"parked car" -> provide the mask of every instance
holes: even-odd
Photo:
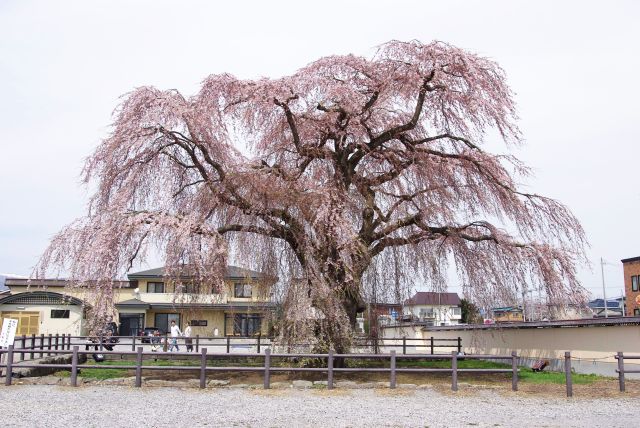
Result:
[[[147,327],[145,328],[139,332],[138,336],[142,337],[141,342],[144,343],[151,343],[151,339],[155,334],[156,331],[159,332],[160,336],[164,336],[164,332],[161,329],[153,327]]]

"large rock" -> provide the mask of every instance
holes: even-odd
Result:
[[[296,388],[310,388],[313,386],[313,382],[304,380],[294,380],[292,383],[293,387]]]
[[[338,381],[340,382],[336,382],[335,385],[338,388],[342,388],[353,389],[357,388],[357,383],[353,381]]]
[[[228,380],[210,380],[207,384],[208,387],[220,387],[229,385],[230,381]]]

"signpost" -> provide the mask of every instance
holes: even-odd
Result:
[[[14,340],[18,324],[18,319],[5,318],[3,321],[2,329],[0,333],[0,347],[6,348],[9,346],[14,344]]]

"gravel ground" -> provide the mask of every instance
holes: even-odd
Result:
[[[167,388],[143,388],[92,386],[79,388],[39,385],[16,385],[9,387],[0,386],[0,411],[3,427],[100,427],[169,426],[173,427],[216,426],[352,426],[403,426],[456,427],[460,426],[503,427],[592,427],[637,426],[638,398],[625,397],[598,399],[543,397],[525,397],[485,390],[454,394],[445,394],[432,390],[294,390],[253,390],[226,388],[207,390]]]

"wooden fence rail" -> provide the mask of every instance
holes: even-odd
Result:
[[[46,355],[52,355],[51,350],[71,350],[72,346],[97,347],[101,351],[111,348],[129,347],[134,352],[138,346],[152,346],[159,343],[165,351],[169,346],[171,338],[167,334],[160,336],[74,336],[66,334],[54,334],[36,336],[34,333],[30,338],[25,335],[16,338],[15,342],[22,349],[28,348],[40,351],[20,355],[20,360],[40,358]],[[458,353],[462,353],[462,341],[460,337],[451,339],[397,337],[393,338],[355,339],[353,349],[373,349],[375,354],[382,348],[401,348],[403,356],[407,354],[410,347],[419,348],[428,348],[431,355],[438,355],[437,350],[444,348],[448,350],[456,349]],[[191,338],[178,337],[179,346],[190,346],[197,354],[202,346],[226,348],[226,353],[231,353],[232,347],[245,346],[255,347],[258,353],[273,345],[273,338],[258,335],[253,337],[217,336],[203,336],[197,335]],[[312,346],[311,342],[292,345],[296,347]],[[190,345],[185,342],[190,339]]]
[[[390,388],[396,388],[396,373],[451,373],[451,387],[454,392],[458,389],[458,373],[512,373],[512,390],[518,390],[518,378],[517,357],[515,351],[509,356],[485,355],[459,355],[455,350],[448,354],[437,355],[425,354],[406,354],[398,355],[394,349],[388,354],[367,354],[361,353],[337,354],[332,351],[325,353],[272,353],[270,348],[266,348],[263,354],[248,353],[207,355],[207,349],[203,348],[200,355],[200,364],[192,366],[143,366],[144,357],[157,358],[158,354],[154,352],[144,352],[143,347],[138,347],[135,352],[129,351],[103,351],[104,356],[135,356],[135,365],[115,365],[79,364],[79,355],[94,355],[95,351],[80,350],[79,345],[73,345],[71,364],[19,364],[25,368],[51,368],[71,371],[70,381],[72,386],[77,386],[78,369],[89,368],[135,370],[135,387],[142,386],[142,372],[148,370],[183,371],[200,371],[200,388],[206,387],[206,373],[218,371],[250,371],[263,372],[264,388],[270,389],[270,376],[272,372],[323,372],[327,374],[327,388],[334,389],[334,373],[375,372],[389,373]],[[512,363],[510,369],[459,369],[457,362],[461,359],[508,360]],[[207,366],[207,360],[213,357],[217,360],[248,357],[263,358],[263,366]],[[425,359],[440,360],[451,360],[451,368],[437,368],[397,367],[398,359],[408,360]],[[388,360],[390,366],[372,367],[334,367],[337,358],[344,359],[374,359],[383,361]],[[320,367],[273,366],[273,359],[291,359],[310,358],[326,360],[326,366]],[[11,345],[9,348],[0,350],[0,356],[6,353],[6,362],[0,366],[6,368],[5,384],[9,386],[12,382],[13,365],[15,354],[30,353],[31,349],[16,349]],[[69,354],[68,350],[59,350],[51,349],[50,354]],[[178,353],[186,356],[194,354]]]
[[[640,369],[626,369],[624,365],[625,359],[630,360],[636,360],[640,359],[640,355],[626,355],[622,352],[618,352],[615,357],[617,360],[617,364],[618,368],[615,370],[618,374],[619,384],[619,388],[620,392],[625,392],[626,389],[625,384],[625,373],[640,373]]]

